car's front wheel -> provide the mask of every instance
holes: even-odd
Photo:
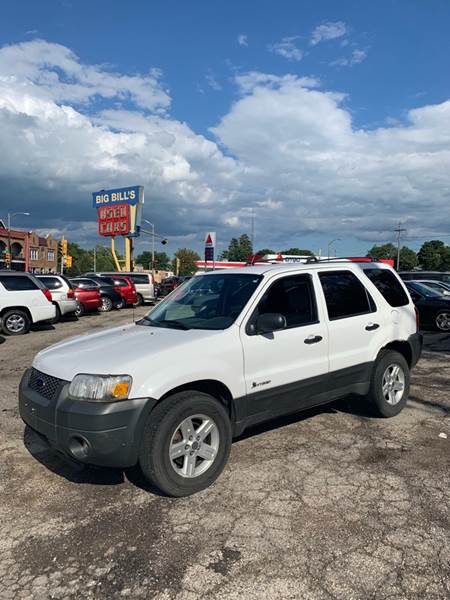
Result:
[[[82,303],[78,302],[77,301],[77,306],[75,312],[76,317],[80,317],[84,315],[85,311],[84,305]]]
[[[149,416],[146,424],[140,449],[139,462],[144,476],[164,494],[177,497],[187,496],[209,487],[217,478],[225,466],[229,456],[231,445],[231,426],[229,417],[225,409],[215,398],[201,392],[187,391],[176,394],[160,403]]]
[[[372,374],[371,383],[368,397],[373,407],[378,415],[384,417],[391,417],[399,414],[404,407],[408,399],[410,383],[410,372],[408,364],[403,355],[393,350],[386,349],[381,351],[375,364]]]
[[[11,336],[24,334],[28,332],[31,326],[31,321],[28,315],[24,311],[17,309],[12,309],[5,312],[2,318],[2,328],[5,334]]]
[[[99,311],[104,312],[110,312],[113,308],[113,303],[110,297],[106,296],[101,297],[102,303],[100,307],[99,306]]]
[[[437,329],[441,331],[447,332],[450,331],[450,311],[441,311],[436,315],[435,320],[435,324]]]

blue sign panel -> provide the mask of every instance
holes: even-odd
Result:
[[[128,187],[106,190],[101,190],[92,194],[93,198],[93,207],[98,208],[105,206],[117,204],[128,204],[133,206],[138,204],[143,193],[143,186],[132,186]]]

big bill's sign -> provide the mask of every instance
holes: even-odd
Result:
[[[144,201],[144,190],[143,186],[129,186],[131,187],[105,190],[93,193],[93,207],[97,209],[98,217],[98,229],[99,235],[106,236],[114,236],[118,235],[127,236],[139,236],[142,205]]]

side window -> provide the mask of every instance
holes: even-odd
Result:
[[[39,288],[30,277],[24,276],[0,276],[0,283],[2,283],[5,289],[9,291],[16,291],[35,290]]]
[[[54,290],[58,289],[62,287],[62,284],[58,279],[50,277],[39,277],[40,281],[50,290]]]
[[[134,274],[130,275],[130,277],[135,284],[149,284],[149,279],[148,275],[144,274],[140,275],[135,275]]]
[[[312,280],[309,275],[296,275],[282,278],[275,282],[271,286],[264,295],[257,308],[256,316],[268,313],[277,313],[281,314],[286,318],[287,328],[291,328],[310,324],[318,321],[316,304]]]
[[[409,304],[409,300],[403,288],[395,275],[390,271],[386,269],[365,269],[364,273],[371,281],[380,292],[388,303],[393,307],[399,307]]]
[[[334,320],[374,312],[376,311],[375,303],[366,289],[355,275],[349,271],[334,271],[328,272],[318,273],[322,286],[326,301],[329,319]]]

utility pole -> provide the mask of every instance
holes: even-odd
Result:
[[[397,271],[399,271],[400,259],[400,246],[401,234],[406,231],[406,229],[401,227],[401,222],[399,222],[397,228],[393,231],[398,234],[397,235]]]
[[[251,210],[251,241],[252,249],[252,253],[253,255],[255,251],[254,240],[254,207],[252,207]]]

